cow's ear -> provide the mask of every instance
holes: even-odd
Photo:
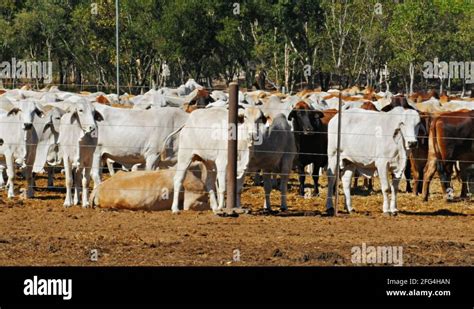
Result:
[[[15,115],[21,111],[19,108],[15,107],[11,109],[7,114],[7,116]]]
[[[104,121],[104,117],[103,116],[99,111],[95,110],[94,113],[94,118],[95,120],[101,122],[99,121]]]
[[[390,104],[388,105],[387,105],[380,110],[383,112],[387,112],[393,109],[392,105]]]
[[[394,132],[393,137],[394,140],[396,140],[398,136],[399,136],[401,131],[400,127],[397,127]]]
[[[47,129],[51,127],[52,127],[52,123],[50,122],[46,123],[46,124],[43,129],[43,133],[46,132]]]
[[[37,108],[36,108],[34,112],[35,112],[35,113],[38,117],[43,118],[45,114],[41,109]]]
[[[324,117],[324,113],[318,110],[315,110],[314,112],[314,116],[316,119],[320,119]]]
[[[293,120],[293,119],[296,115],[296,111],[294,110],[292,110],[288,116],[288,120],[290,121]]]
[[[72,124],[76,121],[78,120],[77,110],[74,109],[71,114],[70,120],[70,124]]]
[[[268,127],[272,125],[273,121],[272,117],[270,116],[262,116],[264,120],[263,123],[266,125],[264,126],[268,126]]]

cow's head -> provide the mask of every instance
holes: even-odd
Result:
[[[239,122],[247,139],[251,144],[254,142],[260,142],[262,138],[262,130],[267,120],[262,111],[258,107],[254,106],[250,106],[245,108],[239,108],[238,113]]]
[[[324,117],[324,114],[320,111],[315,110],[310,107],[306,102],[300,101],[295,105],[293,109],[288,116],[288,120],[293,121],[294,131],[305,135],[312,134],[316,131],[321,128],[321,123],[320,119]]]
[[[59,148],[58,144],[60,120],[65,111],[50,105],[45,105],[43,108],[44,116],[42,120],[35,123],[35,128],[39,134],[39,138],[36,150],[33,172],[38,173],[42,171],[47,161],[51,165],[56,165],[60,163]]]
[[[395,130],[394,135],[394,139],[400,134],[404,142],[404,146],[406,150],[410,150],[416,148],[418,145],[418,141],[417,139],[420,122],[420,117],[417,111],[409,109],[405,110],[402,108],[398,107],[389,112],[398,120],[398,124]]]
[[[95,110],[94,106],[86,101],[85,99],[81,99],[69,107],[67,111],[72,113],[71,118],[71,124],[77,121],[84,134],[89,134],[97,130],[97,126],[96,121],[103,121],[104,119],[103,115],[99,111]]]
[[[42,117],[44,116],[44,112],[42,111],[42,107],[40,104],[30,100],[22,100],[13,104],[8,107],[8,111],[7,115],[10,116],[19,115],[23,130],[28,131],[33,128],[33,121],[35,116]]]
[[[396,107],[401,107],[405,109],[410,109],[415,110],[415,108],[411,106],[408,102],[407,98],[403,95],[396,95],[398,96],[393,96],[391,99],[391,103],[383,108],[382,109],[383,112],[387,112],[391,110]]]
[[[42,110],[43,110],[45,122],[45,126],[42,131],[49,129],[54,132],[59,132],[60,121],[62,116],[63,114],[64,116],[65,111],[57,107],[50,105],[45,105]]]
[[[197,108],[201,108],[206,106],[210,103],[214,102],[214,99],[212,98],[207,90],[203,88],[199,88],[194,98],[190,101],[190,105],[195,105],[199,107]]]

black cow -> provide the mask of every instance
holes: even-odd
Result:
[[[298,154],[296,160],[296,165],[299,176],[299,191],[300,195],[304,196],[304,188],[305,176],[304,167],[312,163],[314,167],[313,173],[314,189],[314,194],[319,196],[318,180],[319,182],[319,168],[326,166],[328,161],[327,154],[327,124],[335,113],[330,111],[326,116],[323,112],[311,108],[307,103],[301,101],[295,105],[293,109],[288,116],[288,120],[292,121]]]

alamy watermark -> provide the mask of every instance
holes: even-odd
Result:
[[[403,246],[368,246],[365,242],[360,246],[356,246],[352,247],[351,252],[351,262],[354,264],[392,264],[396,266],[403,266]]]
[[[239,130],[237,125],[232,123],[228,124],[227,121],[221,121],[220,123],[216,123],[212,124],[211,130],[211,134],[210,136],[212,140],[227,140],[244,139],[250,136],[242,136],[238,137],[238,134],[246,133],[246,135],[250,135],[254,145],[262,145],[263,141],[263,134],[261,133],[261,129],[264,124],[257,123],[253,124],[252,123],[253,129],[251,133],[248,127],[244,128],[246,129]]]
[[[16,58],[12,58],[11,61],[4,61],[0,63],[0,79],[43,79],[43,82],[47,84],[51,83],[53,78],[52,73],[52,61],[37,61],[17,60]]]
[[[438,58],[434,58],[434,61],[427,61],[423,63],[423,75],[425,79],[441,78],[464,79],[466,84],[474,83],[474,61],[441,61],[440,62]]]

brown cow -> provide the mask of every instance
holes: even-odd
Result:
[[[203,108],[214,101],[210,95],[208,90],[201,88],[202,89],[198,89],[194,90],[195,95],[194,96],[190,98],[189,102],[187,102],[190,106],[195,105],[199,108]]]
[[[424,101],[426,101],[433,97],[434,97],[439,100],[440,98],[436,90],[433,89],[427,92],[415,92],[409,96],[409,99],[413,102],[420,103]]]
[[[107,97],[101,94],[97,98],[96,96],[96,101],[97,103],[109,106],[111,106],[111,102],[109,101]]]
[[[158,210],[170,210],[173,199],[173,178],[175,173],[175,169],[162,169],[164,170],[150,171],[119,172],[99,185],[92,193],[90,199],[90,204],[97,207],[106,208],[155,211]],[[184,183],[184,194],[180,194],[180,205],[183,205],[184,210],[205,210],[210,209],[208,201],[208,195],[206,191],[202,176],[199,171],[192,171],[188,170]]]
[[[366,110],[378,111],[378,110],[375,105],[371,102],[370,101],[366,101],[359,107]]]
[[[423,177],[428,155],[428,134],[430,126],[431,121],[431,117],[430,113],[420,112],[420,118],[421,120],[417,138],[418,140],[418,148],[412,149],[409,155],[410,167],[411,174],[413,181],[413,186],[414,188],[413,192],[417,195],[422,193],[422,185]]]
[[[442,185],[443,193],[448,193],[448,189],[452,190],[450,182],[454,166],[457,161],[459,162],[461,180],[462,184],[461,197],[466,197],[467,193],[467,168],[471,165],[474,160],[474,149],[473,145],[474,133],[474,110],[462,110],[453,112],[445,112],[438,115],[432,120],[430,127],[428,147],[428,158],[424,173],[424,177],[422,194],[425,202],[428,200],[430,183],[436,171],[438,171]],[[448,199],[453,198],[449,194]]]

